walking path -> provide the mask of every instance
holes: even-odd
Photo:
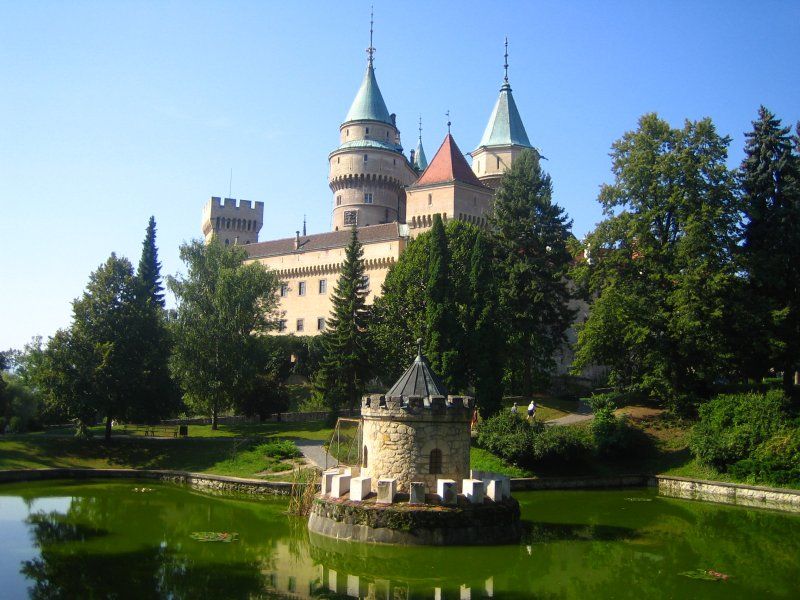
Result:
[[[300,451],[306,459],[321,469],[329,468],[337,465],[338,461],[324,449],[324,441],[295,438],[293,440]]]
[[[587,403],[582,400],[578,401],[578,409],[574,412],[553,420],[546,421],[546,425],[569,425],[590,420],[593,418],[593,412]]]

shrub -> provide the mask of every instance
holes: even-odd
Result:
[[[301,453],[293,441],[284,439],[279,440],[274,440],[260,445],[258,448],[263,454],[269,457],[283,460],[292,458],[299,457]]]
[[[529,464],[532,447],[531,431],[534,426],[518,416],[507,411],[503,411],[483,421],[480,426],[477,441],[479,446],[511,463],[521,466]],[[543,425],[536,425],[536,427],[543,427]]]
[[[19,416],[12,416],[9,421],[6,427],[6,433],[12,434],[23,433],[25,430],[24,423],[23,419]]]
[[[611,455],[618,454],[630,448],[633,442],[634,433],[625,418],[616,418],[610,405],[596,411],[591,424],[591,431],[595,449],[599,455]]]
[[[729,470],[735,477],[752,481],[769,483],[774,485],[797,484],[800,480],[800,427],[786,427],[758,446],[750,457],[732,464]]]
[[[584,427],[564,426],[553,425],[555,426],[544,426],[537,431],[532,432],[532,438],[530,462],[540,464],[551,464],[557,462],[574,462],[585,459],[592,451],[592,442],[588,431]]]
[[[694,427],[690,446],[693,453],[702,462],[724,471],[732,464],[749,458],[758,445],[774,436],[786,423],[786,399],[779,390],[772,390],[763,395],[754,393],[720,395],[700,407],[699,412],[700,421]]]

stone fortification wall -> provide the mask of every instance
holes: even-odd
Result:
[[[424,482],[428,490],[436,490],[436,479],[452,479],[459,481],[469,477],[470,430],[469,425],[474,407],[474,399],[465,397],[399,398],[372,395],[364,398],[361,409],[363,421],[362,475],[372,477],[372,490],[377,492],[377,479],[382,478],[397,478],[398,491],[408,492],[410,482]],[[441,466],[437,473],[431,473],[431,455],[434,450],[441,451]]]

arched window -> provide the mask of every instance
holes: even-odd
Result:
[[[430,452],[429,463],[429,474],[442,474],[442,451],[439,449],[434,449]]]
[[[216,229],[218,230],[220,227],[220,216],[216,217]]]
[[[362,467],[367,469],[368,465],[368,450],[366,445],[364,445],[363,450],[363,460]]]

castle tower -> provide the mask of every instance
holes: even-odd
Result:
[[[530,142],[512,94],[512,90],[508,78],[508,43],[506,38],[505,47],[505,71],[504,82],[500,89],[500,93],[477,149],[471,152],[473,171],[484,184],[496,189],[503,173],[510,168],[517,155],[526,148],[537,152]]]
[[[427,167],[428,163],[423,146],[422,139],[422,124],[420,116],[419,127],[419,132],[418,143],[414,153],[413,166],[418,173],[422,173]]]
[[[398,491],[408,491],[410,482],[424,482],[429,490],[436,490],[436,479],[447,478],[460,482],[469,476],[470,426],[474,404],[474,398],[448,396],[443,384],[431,370],[420,350],[413,363],[385,395],[375,394],[363,397],[362,404],[363,440],[361,474],[372,478],[374,491],[378,479],[384,477],[397,478]]]
[[[373,62],[372,31],[371,25],[367,69],[360,87],[340,129],[340,146],[329,155],[329,185],[333,193],[333,231],[354,226],[358,227],[393,222],[402,222],[405,218],[405,188],[416,180],[417,175],[403,152],[394,114],[389,113],[376,80]]]
[[[493,190],[482,183],[474,174],[449,131],[441,146],[432,160],[418,180],[407,189],[406,219],[411,235],[415,237],[430,228],[435,214],[440,214],[444,220],[453,219],[463,220],[484,227],[491,209]]]
[[[203,208],[202,219],[202,230],[207,244],[213,235],[226,245],[236,244],[241,245],[250,244],[258,242],[258,235],[263,223],[263,217],[264,207],[263,202],[252,202],[248,200],[239,200],[228,198],[212,197]]]

